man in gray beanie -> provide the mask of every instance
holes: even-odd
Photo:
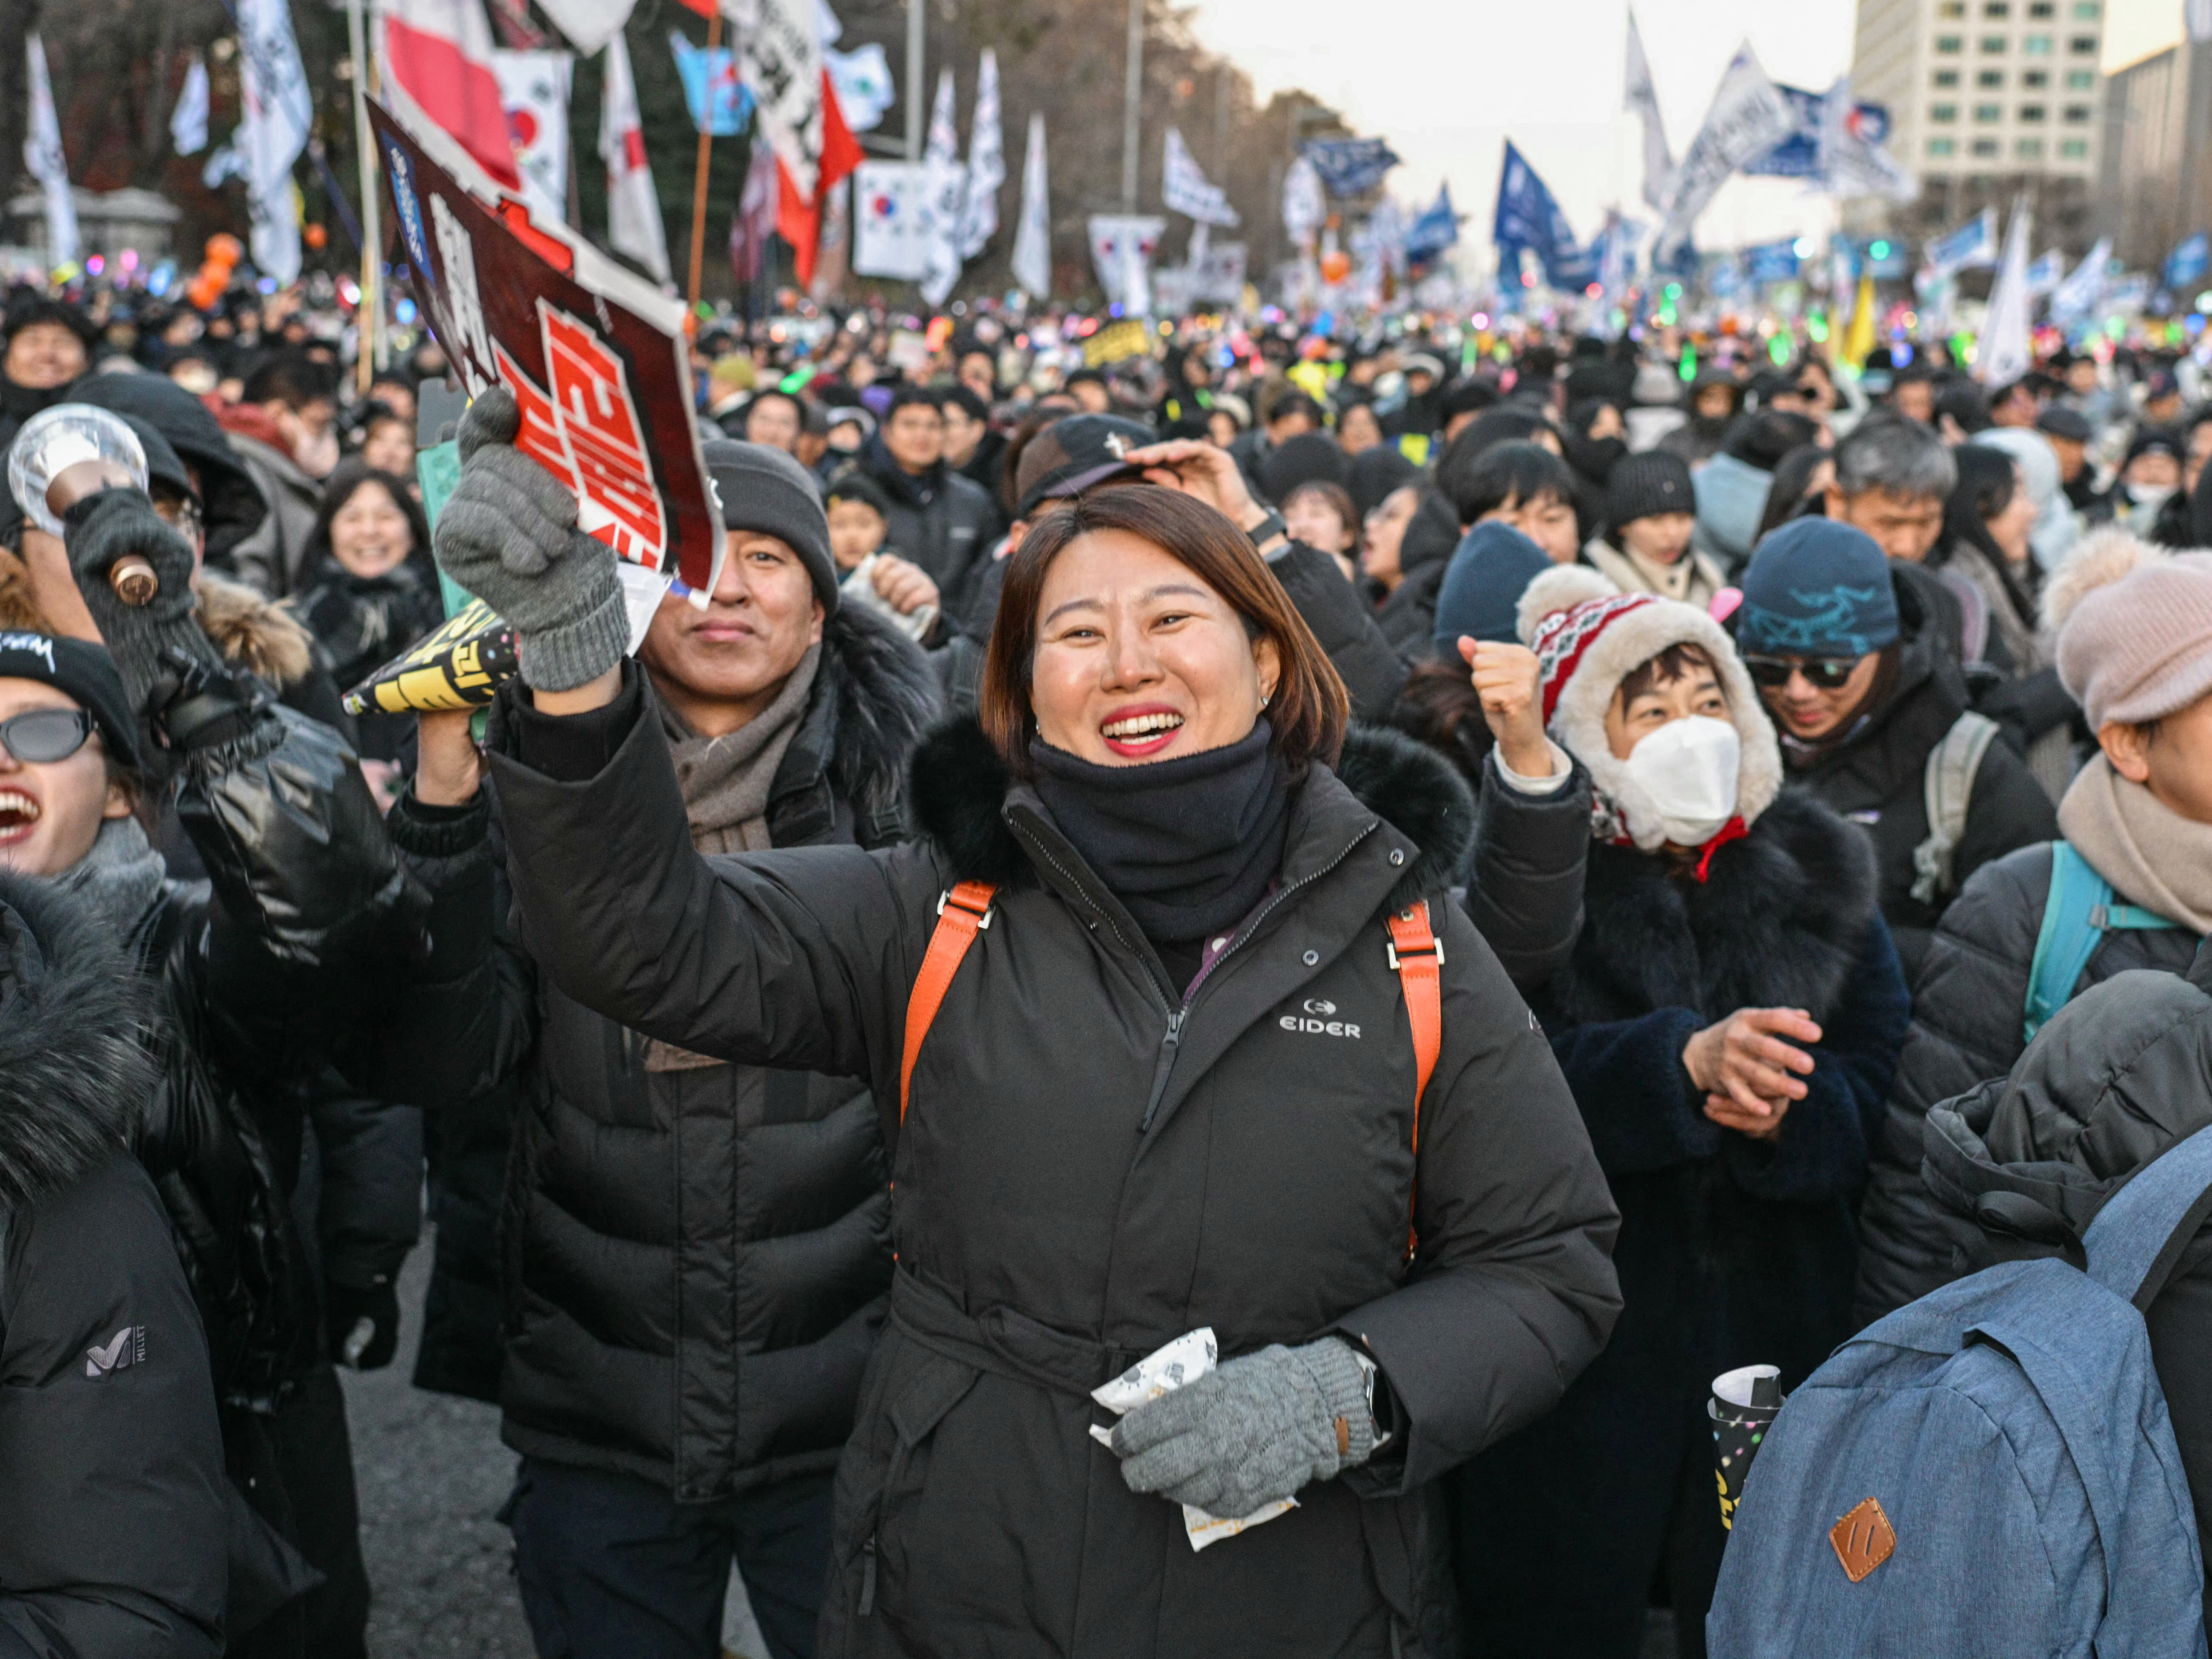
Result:
[[[390,818],[395,841],[439,902],[439,956],[392,1025],[412,1051],[398,1061],[453,1097],[504,1091],[513,1106],[507,1258],[501,1328],[503,1438],[523,1455],[510,1518],[521,1597],[542,1652],[714,1656],[733,1559],[775,1659],[807,1656],[829,1565],[830,1484],[890,1280],[885,1174],[873,1102],[857,1082],[715,1061],[627,1031],[556,992],[508,927],[509,907],[495,888],[493,817],[464,715],[422,717],[420,773]],[[876,607],[841,605],[824,513],[812,479],[787,453],[715,438],[702,447],[727,527],[726,562],[704,608],[672,592],[628,664],[619,590],[607,559],[574,556],[576,501],[514,447],[514,404],[499,390],[479,398],[462,424],[463,477],[436,526],[440,562],[521,631],[521,678],[495,708],[492,744],[599,740],[537,705],[608,677],[621,687],[608,713],[672,751],[695,847],[711,854],[831,842],[876,847],[906,838],[903,781],[912,749],[936,713],[935,677],[920,650]]]

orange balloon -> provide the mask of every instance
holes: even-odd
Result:
[[[309,222],[302,228],[302,240],[309,249],[319,251],[325,246],[327,240],[327,229],[320,223]]]
[[[227,270],[236,266],[245,252],[243,244],[236,237],[222,232],[210,237],[205,246],[205,258],[208,265],[220,267]]]
[[[1340,251],[1324,254],[1320,260],[1320,270],[1325,282],[1333,284],[1342,283],[1348,276],[1351,269],[1351,261],[1348,253]]]

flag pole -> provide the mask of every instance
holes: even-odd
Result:
[[[687,290],[687,305],[696,307],[700,300],[704,245],[704,218],[707,204],[711,148],[713,104],[714,92],[711,55],[720,47],[722,20],[719,3],[708,17],[707,50],[710,57],[706,70],[701,124],[697,144]]]
[[[382,298],[380,214],[377,192],[375,150],[366,103],[369,68],[362,0],[348,0],[347,7],[360,182],[362,234],[361,294],[356,311],[357,357],[356,372],[358,394],[366,398],[374,371],[385,367],[387,347],[381,326]]]

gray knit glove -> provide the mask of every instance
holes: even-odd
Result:
[[[517,630],[521,678],[534,689],[557,691],[580,686],[619,664],[626,648],[629,626],[612,550],[577,530],[577,498],[544,468],[512,446],[520,419],[514,394],[500,386],[479,394],[459,424],[462,477],[439,517],[433,539],[436,562],[459,585],[484,601]]]
[[[1191,1504],[1218,1518],[1236,1519],[1367,1461],[1374,1449],[1374,1429],[1364,1375],[1349,1345],[1334,1336],[1294,1349],[1278,1345],[1224,1364],[1217,1370],[1127,1413],[1115,1429],[1111,1443],[1129,1489]]]

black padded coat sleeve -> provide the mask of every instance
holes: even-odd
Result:
[[[1404,686],[1407,669],[1376,623],[1371,610],[1329,554],[1294,541],[1268,560],[1268,565],[1345,682],[1355,720],[1381,721]]]
[[[1478,807],[1476,842],[1466,899],[1467,912],[1517,987],[1535,988],[1565,966],[1583,927],[1584,885],[1590,837],[1591,782],[1588,770],[1577,761],[1568,781],[1549,794],[1535,795],[1516,790],[1502,779],[1494,754],[1485,763]]]

